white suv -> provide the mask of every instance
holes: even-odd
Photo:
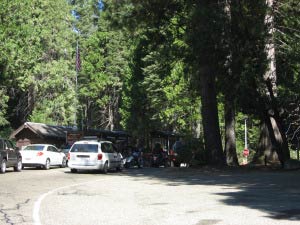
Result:
[[[84,140],[78,141],[73,144],[68,154],[68,166],[71,170],[72,173],[77,172],[77,170],[99,170],[105,173],[110,169],[122,170],[123,166],[123,158],[121,154],[117,152],[112,143],[108,141]]]

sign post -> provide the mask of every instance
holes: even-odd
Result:
[[[244,157],[245,157],[244,164],[247,164],[248,162],[249,151],[248,147],[247,138],[247,119],[249,118],[245,117],[245,125],[244,123],[245,129],[245,145],[243,153]]]

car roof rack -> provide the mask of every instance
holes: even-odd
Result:
[[[104,138],[100,138],[96,136],[84,136],[79,140],[82,141],[95,141],[99,142],[104,141],[105,142],[106,141],[110,141]]]
[[[98,137],[96,136],[85,136],[80,139],[81,140],[91,140],[89,141],[93,140],[96,141],[100,141]]]

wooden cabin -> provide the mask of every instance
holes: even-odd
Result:
[[[112,131],[100,129],[90,129],[85,131],[81,131],[72,127],[62,126],[49,125],[41,123],[26,122],[11,134],[10,139],[16,140],[16,146],[21,148],[30,144],[51,144],[56,146],[59,148],[68,146],[69,147],[76,141],[81,139],[84,136],[95,136],[100,139],[109,140],[116,143],[122,140],[127,143],[130,136],[127,132],[123,131]]]
[[[58,147],[63,146],[66,142],[66,137],[67,133],[72,131],[72,127],[60,126],[49,125],[40,123],[26,122],[11,134],[10,139],[14,139],[16,142],[16,146],[20,148],[21,148],[30,144],[52,144]]]

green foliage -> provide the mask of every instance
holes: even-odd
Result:
[[[7,104],[9,97],[8,97],[3,89],[0,89],[0,127],[8,124],[8,122],[6,118]]]
[[[265,84],[263,80],[263,76],[266,70],[267,64],[265,51],[266,37],[267,37],[265,24],[266,8],[265,2],[261,1],[232,1],[230,6],[231,8],[231,24],[227,33],[229,37],[229,49],[231,57],[228,63],[229,71],[221,76],[221,89],[228,95],[234,96],[235,101],[238,110],[246,114],[260,114],[263,106],[262,97],[263,99],[265,88]]]
[[[162,121],[166,124],[172,124],[174,129],[175,130],[184,133],[192,133],[193,129],[194,123],[200,120],[200,113],[199,115],[200,107],[200,99],[193,96],[193,92],[190,88],[189,80],[186,79],[184,75],[184,62],[175,62],[172,69],[171,74],[165,78],[162,84],[163,86],[164,93],[166,97],[166,101],[164,105],[165,109],[160,112],[160,117]]]
[[[275,35],[276,53],[276,57],[278,80],[278,102],[284,113],[284,120],[286,125],[285,129],[294,149],[298,145],[296,136],[298,136],[297,130],[300,126],[299,119],[299,110],[300,96],[299,91],[300,85],[300,45],[299,47],[300,39],[300,20],[298,15],[300,14],[299,1],[293,0],[281,0],[277,2],[275,13],[276,31]]]
[[[128,73],[128,47],[130,42],[126,41],[124,34],[121,30],[114,29],[111,25],[114,21],[110,21],[111,16],[109,7],[113,5],[108,1],[104,1],[104,8],[98,9],[98,1],[92,0],[83,2],[81,1],[72,1],[72,6],[78,17],[73,24],[78,31],[78,39],[80,48],[81,60],[81,70],[78,75],[78,93],[80,117],[84,127],[82,128],[95,127],[99,127],[111,129],[120,128],[120,112],[119,107],[121,99],[121,93],[124,80]]]
[[[199,119],[199,98],[193,96],[193,92],[190,88],[190,81],[187,77],[184,71],[185,67],[183,60],[183,50],[187,47],[183,38],[184,32],[184,26],[182,22],[181,14],[174,13],[182,7],[181,3],[173,1],[167,3],[159,1],[146,1],[131,1],[131,3],[117,4],[119,12],[114,15],[120,15],[122,23],[129,31],[130,37],[134,39],[133,55],[131,69],[131,74],[128,78],[124,91],[121,111],[123,116],[123,124],[129,129],[141,134],[151,130],[170,130],[179,132],[190,133],[196,123]],[[143,17],[146,12],[151,18]],[[134,32],[131,32],[134,26]]]
[[[11,132],[12,134],[13,129],[11,127],[7,126],[4,126],[0,127],[0,137],[3,138],[9,139]]]
[[[75,95],[73,82],[75,77],[72,51],[72,44],[74,37],[72,30],[72,18],[70,14],[70,9],[66,1],[62,0],[51,2],[44,0],[27,0],[23,1],[7,1],[1,2],[0,13],[2,20],[0,30],[2,31],[0,37],[2,54],[0,61],[3,67],[1,74],[6,80],[8,86],[8,90],[13,90],[15,100],[19,97],[16,103],[12,101],[9,107],[11,112],[19,112],[23,118],[17,118],[21,121],[27,120],[33,110],[34,112],[31,119],[35,120],[35,115],[39,115],[45,113],[45,122],[49,119],[58,124],[68,124],[73,119],[70,115],[74,113],[74,99]],[[60,106],[48,107],[49,105],[60,102]],[[59,110],[54,113],[55,107]],[[52,111],[50,114],[43,111]],[[62,110],[61,108],[62,103],[64,105]]]

